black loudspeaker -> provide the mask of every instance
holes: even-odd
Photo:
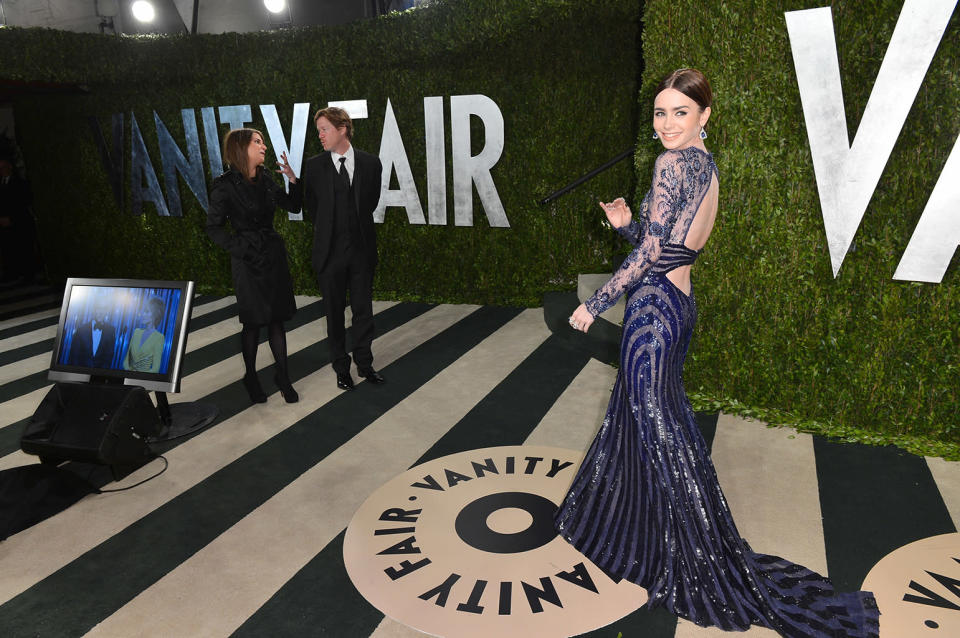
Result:
[[[38,455],[43,463],[57,463],[68,460],[109,465],[115,478],[119,479],[156,456],[149,448],[146,440],[157,436],[161,426],[159,414],[145,389],[134,386],[57,383],[47,394],[36,411],[26,424],[21,440],[21,449],[26,453]]]

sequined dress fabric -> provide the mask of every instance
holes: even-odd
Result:
[[[879,614],[874,597],[868,592],[837,593],[829,580],[806,568],[783,559],[754,552],[736,528],[682,384],[683,367],[697,313],[694,296],[685,294],[665,276],[670,270],[695,261],[699,252],[686,247],[683,241],[717,170],[711,155],[695,147],[664,153],[656,160],[653,183],[632,223],[619,232],[636,247],[609,282],[584,303],[594,316],[612,306],[622,294],[627,296],[618,374],[604,420],[555,518],[558,533],[609,575],[628,580],[648,589],[649,606],[661,606],[699,625],[741,631],[756,623],[790,637],[877,637]]]

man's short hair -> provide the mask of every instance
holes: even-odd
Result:
[[[344,109],[337,107],[327,107],[317,111],[314,117],[315,124],[320,117],[325,117],[334,127],[338,129],[342,127],[346,127],[346,137],[352,141],[353,129],[352,121],[349,115]]]

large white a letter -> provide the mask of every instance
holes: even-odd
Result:
[[[373,216],[376,223],[383,223],[385,215],[385,209],[389,206],[401,206],[406,209],[409,224],[422,224],[426,223],[416,186],[390,99],[387,100],[379,155],[382,166],[382,175],[381,198]],[[395,169],[400,189],[394,191],[389,188],[391,176]]]
[[[838,61],[830,8],[785,12],[786,20],[796,71],[833,270],[836,276],[865,212],[886,163],[958,0],[906,0],[903,7],[852,145],[847,132]]]

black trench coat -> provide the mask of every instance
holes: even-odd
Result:
[[[301,182],[291,185],[289,194],[261,169],[252,182],[245,180],[238,171],[230,170],[212,181],[206,231],[213,241],[230,253],[232,277],[238,304],[240,322],[246,324],[261,324],[290,320],[296,309],[292,284],[284,242],[273,226],[274,214],[278,206],[293,212],[300,212],[302,200]],[[225,228],[228,219],[233,232]]]

